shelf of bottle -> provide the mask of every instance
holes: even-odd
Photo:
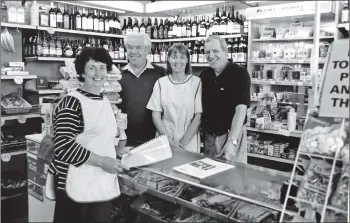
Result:
[[[31,62],[36,60],[41,61],[54,61],[61,62],[72,60],[72,61],[76,59],[74,58],[58,57],[25,57],[26,62]],[[113,60],[114,63],[127,63],[127,60]]]
[[[12,28],[27,29],[34,29],[34,31],[37,27],[33,25],[30,25],[18,23],[9,23],[1,22],[1,26],[4,27]]]
[[[249,127],[248,126],[245,128],[249,131],[257,132],[262,133],[272,134],[279,135],[284,135],[285,137],[285,134],[283,134],[277,130],[264,129],[260,129]],[[289,136],[293,137],[300,138],[302,133],[301,131],[295,131],[293,132],[289,132]]]
[[[311,87],[312,85],[312,83],[307,81],[293,80],[294,81],[278,80],[265,80],[253,78],[251,80],[251,84],[264,85],[276,85],[293,86],[306,86]]]
[[[279,42],[296,41],[302,41],[313,40],[313,37],[299,37],[301,38],[296,37],[294,38],[277,38],[261,39],[253,39],[252,42]],[[322,36],[318,39],[325,40],[330,39],[334,39],[334,36]]]
[[[283,64],[310,64],[311,62],[311,60],[309,59],[253,59],[252,58],[251,63],[260,64],[272,64],[276,63]],[[319,59],[319,63],[325,63],[325,59]]]
[[[191,37],[179,38],[161,39],[151,39],[152,42],[176,42],[193,41],[200,40],[208,38],[205,36],[203,37]],[[243,34],[233,34],[231,35],[217,35],[219,36],[226,39],[229,38],[239,38],[247,36]]]
[[[17,77],[21,77],[23,79],[37,79],[37,76],[35,75],[19,75],[21,76],[17,75],[0,75],[2,81],[3,80],[13,80]]]
[[[42,26],[37,26],[37,29],[40,30],[50,32],[48,33],[52,34],[56,32],[64,33],[79,34],[84,35],[99,36],[104,37],[119,38],[123,38],[125,37],[121,35],[104,33],[88,31],[76,30],[65,29],[59,28],[46,27]]]
[[[290,164],[294,164],[295,162],[295,160],[285,159],[272,156],[263,155],[259,154],[253,153],[248,152],[247,155],[249,157],[251,157],[263,159],[270,160],[278,162],[286,163]]]

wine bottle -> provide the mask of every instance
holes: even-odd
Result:
[[[109,33],[110,32],[110,28],[109,26],[110,22],[109,24],[110,18],[108,13],[106,10],[104,20],[104,31],[105,33]]]
[[[100,11],[99,20],[99,32],[104,33],[105,29],[105,24],[104,23],[105,19],[104,18],[103,13],[104,12]]]
[[[55,3],[51,2],[51,7],[49,11],[49,26],[55,28],[56,28],[57,24],[57,22],[56,18],[57,18],[56,14],[56,10],[54,6],[54,4]]]
[[[138,21],[135,17],[134,22],[134,24],[132,28],[132,32],[140,33],[139,32],[139,28]]]
[[[152,34],[152,25],[151,20],[152,19],[148,18],[148,22],[146,27],[146,31],[147,35],[151,38],[153,37]]]
[[[56,23],[57,23],[56,27],[59,28],[64,28],[63,23],[63,15],[61,11],[60,6],[61,5],[57,4],[56,15]]]
[[[97,10],[94,10],[93,23],[93,31],[95,32],[99,32],[99,19]]]
[[[63,21],[63,27],[64,29],[68,29],[72,28],[70,26],[70,22],[69,13],[66,5],[64,6]]]
[[[87,21],[87,31],[92,31],[90,32],[94,31],[94,15],[92,9],[90,9],[88,10]]]
[[[82,29],[83,31],[87,31],[88,29],[87,15],[85,11],[85,8],[82,8],[82,13],[81,17],[82,25]]]
[[[74,26],[75,24],[74,30],[82,30],[82,24],[81,15],[77,7],[76,6],[75,12],[76,10],[74,17]]]
[[[59,34],[57,34],[56,39],[56,56],[58,57],[62,57],[63,54],[62,49],[62,43],[60,39]]]

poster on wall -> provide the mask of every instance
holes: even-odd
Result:
[[[320,99],[320,107],[319,116],[345,118],[349,118],[349,39],[344,39],[342,40],[336,40],[332,45],[330,54],[327,62],[324,67],[325,71],[325,75],[323,81],[323,85],[321,90]]]

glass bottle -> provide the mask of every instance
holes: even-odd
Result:
[[[63,15],[61,11],[60,6],[61,5],[57,4],[56,14],[56,18],[57,28],[64,28],[63,19]]]

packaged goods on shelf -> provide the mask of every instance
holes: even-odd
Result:
[[[347,165],[342,168],[342,172],[338,182],[337,187],[334,193],[330,203],[332,206],[340,209],[346,211],[348,210],[348,206],[349,188],[349,182],[350,166],[348,165]]]
[[[25,100],[21,97],[20,97],[18,93],[12,92],[12,93],[5,95],[1,98],[1,104],[2,110],[0,110],[6,114],[14,114],[27,113],[31,111],[32,105],[31,105]]]
[[[175,220],[175,223],[185,223],[189,222],[198,223],[219,223],[220,221],[205,215],[198,213],[196,213],[187,218],[183,219],[180,220],[179,218]]]
[[[59,69],[60,72],[63,76],[65,80],[69,80],[70,78],[75,79],[79,78],[78,77],[78,76],[74,68],[70,67],[60,67],[60,71]]]
[[[23,175],[19,172],[15,171],[4,171],[3,173],[2,171],[1,188],[1,195],[4,196],[12,196],[16,194],[23,193],[26,191],[27,185],[27,181]]]

